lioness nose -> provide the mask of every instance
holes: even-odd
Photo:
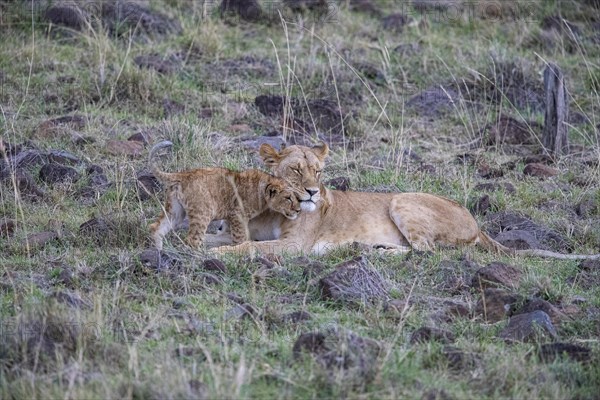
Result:
[[[310,189],[306,189],[306,190],[312,198],[313,194],[314,195],[318,193],[318,190]]]

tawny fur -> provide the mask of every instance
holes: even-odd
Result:
[[[240,245],[219,247],[215,251],[221,254],[230,252],[249,253],[274,253],[297,252],[322,254],[335,247],[353,242],[400,251],[421,250],[433,250],[438,246],[453,246],[481,245],[487,250],[508,254],[522,254],[563,259],[583,259],[600,258],[600,255],[586,255],[564,254],[541,250],[512,250],[500,244],[481,231],[475,219],[468,210],[456,202],[443,197],[425,193],[373,193],[330,190],[319,184],[319,175],[328,152],[326,145],[310,148],[302,146],[291,146],[280,152],[265,144],[260,149],[261,156],[274,174],[285,179],[300,191],[315,193],[315,186],[320,188],[312,197],[316,202],[316,212],[303,212],[297,220],[290,221],[268,212],[250,221],[251,238],[263,242],[247,242]],[[309,200],[307,194],[302,200]]]
[[[189,229],[187,241],[191,247],[198,248],[202,243],[209,223],[215,219],[225,219],[229,222],[233,243],[241,243],[249,239],[248,221],[266,210],[270,210],[290,219],[295,219],[301,210],[295,191],[282,179],[257,170],[248,170],[241,173],[222,168],[203,168],[173,173],[167,173],[160,170],[155,159],[156,152],[162,148],[171,146],[171,142],[165,141],[154,146],[150,153],[149,159],[153,174],[166,188],[166,202],[163,213],[156,222],[150,225],[151,234],[157,249],[162,249],[164,236],[171,230],[181,226],[186,215],[189,217]]]

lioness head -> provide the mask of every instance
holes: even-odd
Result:
[[[279,152],[271,146],[267,144],[262,144],[260,148],[260,155],[266,165],[275,176],[283,178],[297,191],[302,209],[303,211],[315,211],[317,202],[320,198],[320,180],[321,172],[324,166],[324,161],[328,154],[329,149],[326,143],[322,143],[313,147],[295,145],[287,147]]]
[[[268,207],[274,211],[280,213],[289,219],[296,219],[301,211],[300,201],[298,199],[295,190],[287,185],[286,181],[273,178],[273,181],[268,184],[265,189],[265,196]]]

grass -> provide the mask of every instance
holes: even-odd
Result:
[[[381,30],[378,18],[348,10],[344,1],[336,10],[336,23],[312,23],[311,17],[286,14],[286,24],[225,23],[212,13],[205,17],[199,1],[152,1],[152,8],[180,20],[182,34],[153,37],[137,34],[116,37],[94,25],[81,32],[60,33],[17,3],[2,3],[0,57],[0,127],[3,140],[12,144],[30,141],[41,150],[66,149],[85,162],[73,167],[84,176],[88,164],[101,165],[112,186],[92,202],[84,203],[74,194],[88,183],[85,178],[74,184],[47,185],[35,179],[47,198],[37,202],[17,197],[9,180],[0,185],[0,215],[18,222],[13,237],[0,237],[0,398],[329,398],[596,398],[600,385],[598,330],[600,295],[598,271],[581,271],[577,262],[500,257],[474,249],[439,250],[432,254],[391,255],[367,254],[370,263],[392,283],[391,299],[410,302],[402,312],[395,312],[384,302],[350,307],[322,299],[318,287],[292,255],[284,259],[282,268],[257,277],[258,264],[233,257],[223,258],[228,270],[213,284],[207,283],[202,254],[189,254],[173,234],[166,248],[181,257],[180,263],[158,272],[143,266],[137,255],[148,246],[146,227],[160,213],[159,197],[141,201],[136,188],[136,175],[147,168],[145,157],[112,156],[104,150],[106,140],[124,140],[139,131],[149,134],[152,142],[167,138],[176,144],[163,166],[171,170],[213,165],[239,169],[261,166],[252,152],[244,150],[230,126],[248,123],[254,136],[281,129],[279,120],[261,115],[252,104],[255,96],[265,93],[288,94],[309,100],[326,96],[354,114],[345,139],[359,139],[356,148],[334,145],[323,179],[348,176],[353,190],[422,191],[444,195],[470,206],[485,192],[474,189],[482,181],[477,165],[456,160],[463,153],[477,154],[494,168],[515,161],[500,180],[513,183],[516,193],[489,193],[498,211],[519,211],[562,234],[577,253],[599,252],[600,149],[597,136],[599,55],[590,19],[595,11],[582,3],[514,1],[513,5],[533,7],[534,18],[481,19],[463,16],[452,20],[411,12],[416,21],[398,34]],[[481,265],[500,260],[518,266],[525,274],[517,291],[521,296],[542,298],[575,315],[557,326],[560,341],[586,345],[592,352],[592,362],[580,363],[563,358],[547,364],[537,358],[538,343],[507,344],[497,337],[506,322],[486,323],[472,315],[443,322],[434,320],[442,299],[463,302],[472,311],[481,295],[469,289],[454,293],[443,288],[449,277],[468,280],[473,272],[456,266],[466,257]],[[558,177],[545,180],[523,176],[523,158],[506,146],[471,149],[486,125],[502,115],[543,123],[543,111],[519,107],[509,100],[502,71],[509,67],[521,72],[528,82],[542,88],[541,71],[549,61],[559,63],[567,78],[571,111],[587,116],[589,123],[573,124],[570,141],[587,149],[587,165],[575,153],[557,160]],[[367,380],[355,369],[332,368],[314,359],[294,356],[293,345],[301,333],[322,332],[335,328],[378,341],[383,349]],[[440,84],[450,87],[466,83],[479,106],[473,111],[466,100],[457,100],[446,116],[431,118],[414,113],[406,103],[415,94]],[[454,346],[473,361],[462,367],[453,366],[443,343],[410,344],[411,333],[423,325],[441,326],[456,335]],[[153,53],[180,58],[180,70],[165,75],[135,66],[134,57]],[[541,30],[541,19],[558,13],[581,26],[584,34],[578,40]],[[74,114],[83,115],[87,123],[79,130],[59,126],[58,134],[46,137],[38,126],[47,119]],[[97,238],[79,234],[79,226],[93,217],[108,217],[113,223],[112,234]],[[55,227],[62,223],[60,238],[38,249],[25,249],[26,236]],[[350,246],[309,260],[323,262],[327,270],[361,252]],[[359,63],[366,63],[383,72],[384,83],[360,76]],[[258,310],[254,316],[238,316],[233,293]],[[587,217],[574,215],[574,206],[587,198],[597,205]],[[312,319],[292,324],[283,316],[295,311],[307,311]],[[165,98],[181,105],[181,113],[168,114],[162,105]],[[502,87],[500,99],[491,103],[482,94],[497,86]],[[392,1],[376,4],[386,15],[399,9]],[[73,139],[79,135],[96,141],[80,146]],[[414,53],[393,49],[417,43]],[[404,152],[408,147],[423,159],[417,162]],[[212,109],[211,119],[199,115],[202,109]],[[38,166],[29,170],[37,178]]]

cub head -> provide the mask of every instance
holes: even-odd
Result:
[[[329,149],[326,143],[322,143],[312,147],[295,145],[287,147],[279,152],[271,146],[267,144],[262,144],[259,153],[265,164],[275,176],[282,178],[288,182],[296,192],[299,197],[302,210],[310,212],[316,210],[316,204],[320,198],[320,182],[321,172],[324,166],[324,161],[328,154]]]
[[[292,188],[288,186],[284,180],[274,178],[273,181],[268,184],[265,189],[265,196],[267,204],[270,209],[283,215],[287,218],[293,220],[297,218],[302,209],[296,193]]]

